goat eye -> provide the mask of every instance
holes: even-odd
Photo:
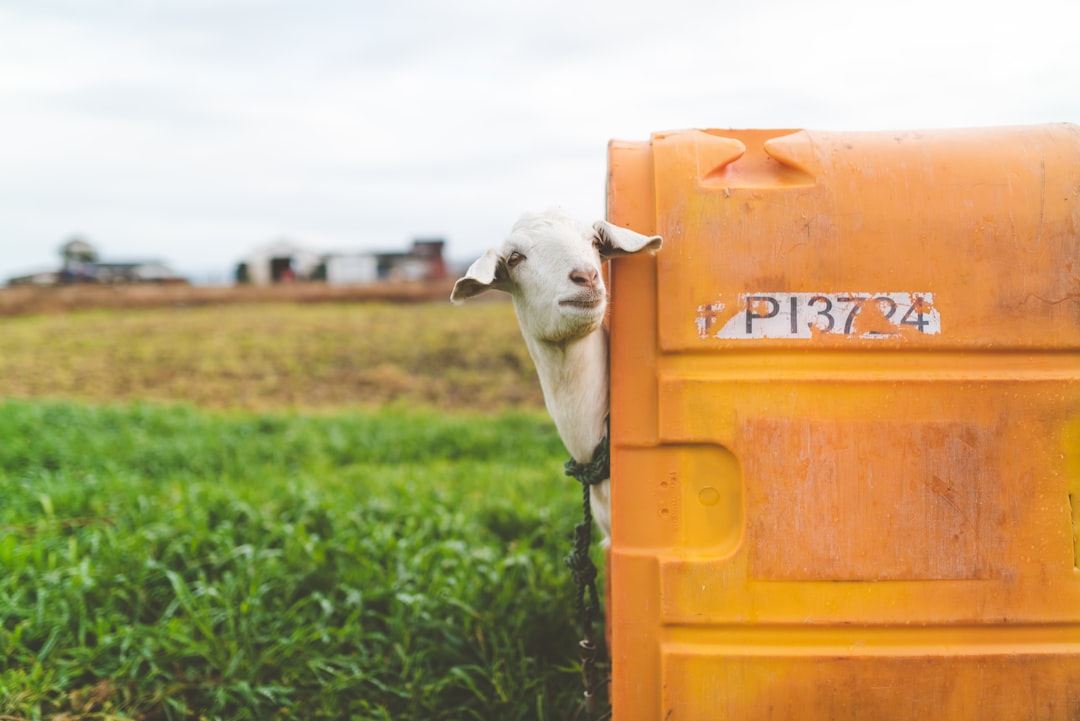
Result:
[[[515,251],[511,253],[507,259],[506,264],[511,268],[515,267],[525,260],[525,256],[520,253]]]

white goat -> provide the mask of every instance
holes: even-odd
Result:
[[[576,462],[587,465],[606,433],[609,408],[608,335],[604,323],[607,299],[601,265],[611,257],[659,249],[663,240],[658,236],[648,236],[601,221],[589,226],[557,209],[538,214],[527,214],[520,219],[498,249],[489,249],[456,283],[450,298],[455,304],[491,289],[510,293],[522,333],[538,373],[546,405],[567,450]],[[590,503],[593,515],[605,535],[605,544],[610,532],[610,480],[590,487]]]

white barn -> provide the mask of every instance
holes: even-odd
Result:
[[[378,278],[378,260],[376,254],[359,252],[347,253],[343,252],[326,256],[325,262],[326,280],[329,285],[350,285],[374,283]]]
[[[257,285],[266,285],[294,280],[304,280],[312,278],[322,261],[322,255],[305,247],[287,240],[280,240],[254,249],[243,261],[241,266],[246,267],[246,280]]]

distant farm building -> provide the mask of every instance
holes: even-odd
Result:
[[[60,283],[61,276],[60,272],[51,270],[42,270],[11,277],[7,281],[9,285],[32,285],[47,286],[56,285]]]
[[[83,238],[75,237],[67,241],[59,250],[62,261],[61,269],[53,271],[42,271],[9,278],[9,285],[51,285],[77,283],[126,284],[131,283],[186,283],[187,281],[162,262],[156,260],[134,261],[103,261],[94,247]]]
[[[332,285],[350,285],[371,283],[378,279],[378,259],[373,253],[340,253],[327,255],[324,261],[325,281]]]
[[[388,280],[422,281],[444,279],[448,273],[443,254],[445,243],[442,239],[417,239],[407,252],[340,251],[322,254],[288,241],[281,241],[257,249],[236,267],[236,282],[264,285],[297,281],[317,281],[335,285],[356,285]]]
[[[164,264],[156,261],[140,261],[138,262],[99,262],[94,266],[95,280],[102,283],[158,283],[179,282],[184,281],[174,271]]]
[[[312,279],[323,258],[320,254],[288,240],[280,240],[255,249],[237,268],[236,276],[237,282],[264,285]]]
[[[60,274],[70,279],[77,279],[93,277],[95,268],[98,258],[98,253],[88,242],[75,236],[59,248],[63,263]]]
[[[447,268],[443,255],[445,241],[441,239],[417,239],[408,253],[377,253],[379,277],[385,279],[418,280],[441,280],[447,276]]]

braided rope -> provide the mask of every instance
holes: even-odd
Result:
[[[583,464],[571,458],[565,465],[565,473],[581,482],[582,494],[583,522],[575,525],[573,548],[564,560],[577,587],[576,607],[583,629],[583,638],[579,644],[585,700],[584,711],[590,718],[595,713],[596,689],[594,676],[597,648],[593,640],[593,627],[600,610],[600,603],[595,581],[598,571],[589,554],[593,519],[591,510],[590,487],[610,478],[610,451],[608,437],[606,433],[594,451],[591,461]]]
[[[571,457],[564,465],[565,474],[573,477],[586,486],[597,485],[610,477],[610,448],[608,436],[605,434],[594,451],[592,459],[587,463],[580,463]]]
[[[576,525],[574,531],[574,543],[572,551],[566,556],[565,561],[579,590],[579,612],[583,603],[583,597],[586,589],[592,584],[591,595],[595,596],[594,582],[597,575],[597,570],[589,555],[591,543],[592,517],[590,497],[590,487],[608,479],[610,472],[610,454],[608,437],[604,435],[594,452],[592,460],[587,463],[579,463],[572,458],[565,463],[565,474],[576,478],[582,485],[583,522]]]

